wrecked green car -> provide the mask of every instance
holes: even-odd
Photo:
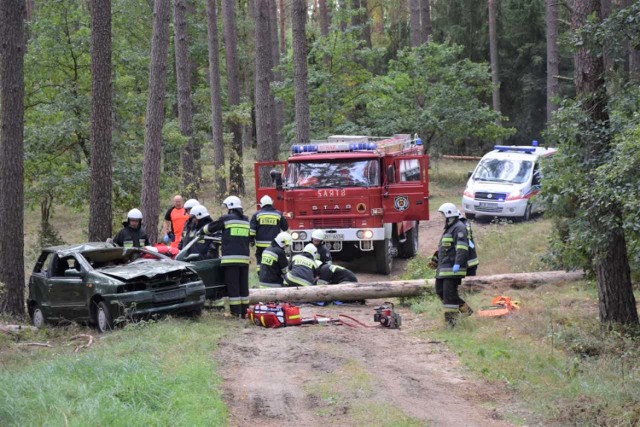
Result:
[[[121,248],[109,243],[97,243],[52,247],[43,250],[35,266],[29,282],[28,310],[34,325],[39,328],[49,321],[67,320],[92,323],[101,332],[111,329],[117,319],[142,317],[157,314],[185,312],[195,314],[201,313],[205,302],[205,285],[191,263],[173,260],[146,248]],[[212,274],[200,266],[201,274]]]

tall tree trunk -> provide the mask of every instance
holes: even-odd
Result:
[[[224,172],[224,148],[221,91],[219,57],[218,48],[219,50],[217,19],[216,0],[207,0],[208,34],[209,79],[211,95],[212,123],[213,160],[214,172],[214,200],[220,199],[226,192],[226,178]]]
[[[489,24],[490,57],[492,82],[494,86],[492,94],[493,108],[496,112],[501,112],[500,99],[500,87],[498,59],[497,30],[497,9],[496,0],[488,0]]]
[[[285,0],[279,0],[279,16],[280,34],[279,32],[280,40],[280,51],[282,55],[286,55],[286,17]]]
[[[156,242],[158,224],[162,136],[162,131],[164,120],[164,102],[166,87],[166,74],[168,54],[170,10],[171,5],[169,0],[155,0],[153,18],[153,32],[151,46],[151,54],[149,76],[149,84],[146,115],[145,140],[141,200],[145,227],[151,243]]]
[[[111,0],[93,0],[91,10],[91,70],[92,78],[91,111],[91,138],[92,142],[89,235],[89,241],[103,241],[112,236],[112,158],[111,151],[112,129],[112,79],[111,72],[112,68],[111,29]]]
[[[352,26],[360,28],[361,37],[367,47],[370,48],[372,47],[371,36],[371,32],[369,24],[368,7],[368,0],[351,0],[352,14]]]
[[[307,43],[305,30],[306,26],[307,12],[306,0],[292,0],[291,7],[294,71],[294,91],[296,134],[296,144],[303,144],[308,143],[310,139],[310,116],[308,95],[307,68]]]
[[[269,0],[269,17],[270,39],[270,45],[272,56],[272,66],[274,67],[272,81],[279,83],[282,79],[281,73],[274,68],[280,65],[280,54],[278,46],[278,25],[276,0]],[[280,147],[284,141],[283,129],[284,125],[284,106],[282,102],[276,99],[270,90],[270,96],[274,106],[273,110],[274,114],[274,124],[273,137],[274,139],[272,160],[278,160]]]
[[[602,244],[593,249],[593,262],[599,294],[599,316],[602,323],[638,324],[638,315],[631,280],[625,235],[622,226],[622,209],[615,201],[605,207],[601,215],[594,215],[590,224],[591,232],[602,237]],[[577,97],[582,100],[583,111],[591,118],[591,127],[605,130],[599,130],[600,136],[594,141],[589,141],[588,162],[594,166],[605,162],[612,149],[611,137],[608,130],[610,126],[607,108],[607,96],[604,78],[604,69],[603,58],[593,53],[585,42],[574,52],[574,80]],[[575,32],[585,25],[590,16],[595,15],[600,21],[602,17],[599,0],[572,0],[571,21],[571,28]],[[613,215],[612,220],[603,222],[601,218]],[[590,204],[591,200],[582,200],[582,204]]]
[[[558,79],[559,71],[559,60],[558,43],[557,39],[558,35],[557,29],[558,15],[557,7],[559,0],[546,0],[546,29],[547,57],[547,102],[546,106],[547,114],[547,121],[551,121],[552,113],[559,107],[554,103],[553,98],[559,95],[559,83]]]
[[[196,198],[199,186],[196,172],[195,157],[195,142],[193,136],[191,89],[191,77],[189,55],[189,47],[186,16],[187,0],[174,0],[174,38],[176,74],[179,128],[182,136],[188,139],[187,143],[181,150],[183,193],[187,198]]]
[[[422,43],[427,43],[432,33],[431,10],[430,0],[421,0],[420,11],[421,9],[421,27]]]
[[[326,36],[329,32],[329,17],[327,4],[327,0],[319,0],[319,5],[318,3],[319,11],[318,9],[319,15],[320,30],[322,36]]]
[[[273,126],[273,108],[272,99],[270,93],[270,83],[272,79],[272,66],[271,37],[269,25],[269,4],[270,0],[255,0],[256,4],[255,35],[255,108],[257,139],[257,161],[264,161],[273,160],[273,155],[274,151],[273,147],[274,139],[273,135],[274,131]]]
[[[0,294],[0,312],[21,317],[24,313],[24,199],[23,180],[24,168],[23,164],[24,152],[24,80],[25,28],[24,21],[26,12],[24,0],[0,0],[0,185],[0,269],[0,283],[4,284],[4,292]]]
[[[234,108],[240,104],[240,96],[239,71],[237,45],[236,14],[235,5],[235,0],[222,0],[224,35],[228,85],[227,90],[229,107]],[[233,135],[232,150],[230,157],[230,192],[242,196],[245,192],[242,164],[243,158],[242,133],[242,128],[241,124],[231,118],[229,125]]]
[[[631,43],[627,43],[628,47],[628,56],[627,61],[630,78],[634,78],[636,79],[640,78],[640,50],[634,49]],[[622,0],[620,8],[626,8],[632,5],[634,0]]]
[[[420,46],[421,42],[421,24],[420,26],[421,15],[420,0],[410,0],[410,33],[411,47],[416,47]]]

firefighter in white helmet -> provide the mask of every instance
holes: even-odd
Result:
[[[241,200],[236,196],[229,196],[223,202],[229,212],[223,215],[215,221],[206,225],[200,230],[199,234],[213,235],[218,232],[222,232],[221,247],[222,251],[221,262],[223,269],[225,283],[227,287],[231,313],[238,317],[245,318],[249,302],[249,294],[248,271],[250,260],[250,253],[249,246],[250,242],[249,225],[249,220],[243,213]]]
[[[317,253],[317,249],[313,244],[309,243],[303,249],[302,253],[295,255],[292,259],[289,267],[290,271],[286,274],[284,282],[285,286],[310,286],[315,285],[318,277],[315,259]]]
[[[284,276],[287,272],[289,261],[287,255],[287,251],[292,243],[292,236],[287,232],[281,232],[274,238],[269,247],[265,248],[262,254],[262,264],[259,273],[259,283],[260,287],[282,287]]]
[[[189,199],[184,204],[184,208],[189,218],[184,225],[182,235],[178,247],[180,250],[194,238],[195,238],[198,229],[195,225],[196,223],[195,218],[192,212],[192,209],[200,204],[198,200],[194,199]]]
[[[126,220],[122,222],[123,227],[116,235],[113,239],[113,243],[119,246],[127,248],[134,247],[142,247],[150,245],[146,231],[142,226],[142,221],[143,217],[142,213],[139,209],[135,208],[128,212]]]
[[[325,243],[325,231],[317,229],[312,232],[311,237],[312,238],[311,242],[317,249],[317,254],[316,258],[320,260],[324,264],[331,264],[332,260],[331,254]]]
[[[453,203],[443,203],[438,210],[443,216],[445,220],[444,231],[439,244],[437,258],[436,283],[436,292],[443,304],[445,320],[449,326],[454,327],[461,315],[470,315],[474,312],[459,295],[458,288],[467,271],[469,256],[469,244],[467,228],[463,222],[459,220],[460,213]]]
[[[261,256],[263,252],[271,243],[278,234],[284,231],[287,231],[289,227],[286,219],[279,210],[275,209],[273,205],[273,200],[269,195],[264,195],[260,200],[261,208],[252,217],[250,221],[250,237],[255,240],[256,249],[255,253],[258,273],[260,272],[261,264]]]

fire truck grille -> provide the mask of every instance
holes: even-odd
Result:
[[[315,228],[325,229],[328,228],[355,228],[355,219],[349,218],[332,218],[330,219],[316,219],[312,220],[312,227]]]
[[[321,215],[344,214],[348,214],[352,211],[348,208],[341,208],[337,209],[317,209],[310,212],[306,211],[300,211],[297,216],[317,215]]]

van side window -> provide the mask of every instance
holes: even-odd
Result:
[[[538,166],[537,162],[534,168],[532,182],[532,186],[540,185],[541,181],[541,174],[539,164]]]

